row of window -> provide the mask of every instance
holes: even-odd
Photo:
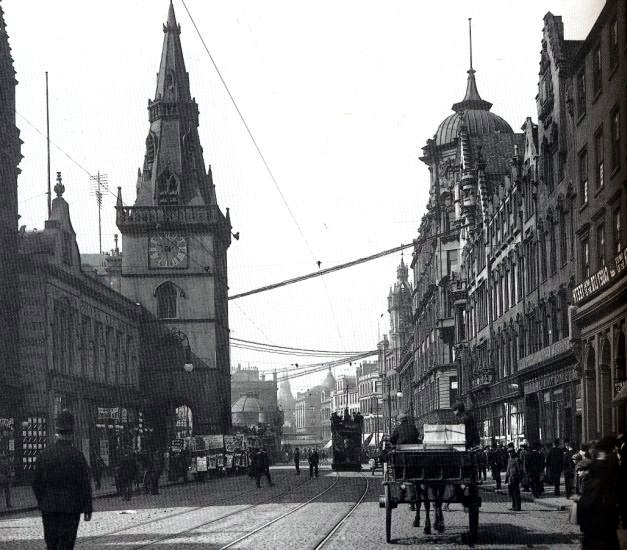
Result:
[[[618,255],[622,251],[621,229],[621,213],[620,204],[612,210],[611,217],[611,256],[606,255],[608,251],[607,244],[605,219],[599,221],[594,228],[594,232],[593,236],[595,245],[594,250],[595,261],[593,266],[591,259],[590,240],[590,233],[583,235],[580,242],[581,249],[580,274],[581,279],[587,279],[592,273],[593,268],[597,271],[605,267],[608,260]]]
[[[603,82],[603,59],[607,58],[603,56],[604,45],[602,40],[593,48],[592,57],[592,96],[593,100],[601,93]],[[609,55],[607,57],[609,64],[608,78],[617,68],[619,59],[618,40],[618,21],[615,15],[610,22],[609,29],[607,46]],[[586,67],[584,62],[584,66],[577,75],[576,80],[576,95],[577,117],[580,118],[586,114],[587,104],[587,88]]]
[[[119,330],[83,315],[61,303],[56,303],[54,309],[52,331],[53,363],[54,369],[64,374],[81,376],[113,385],[132,385],[137,383],[138,377],[136,358],[133,354],[134,343],[133,337]]]

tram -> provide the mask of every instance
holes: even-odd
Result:
[[[351,416],[347,408],[345,409],[343,417],[334,412],[331,417],[332,451],[333,455],[332,460],[332,469],[338,471],[361,471],[361,446],[363,427],[363,416],[358,412]]]

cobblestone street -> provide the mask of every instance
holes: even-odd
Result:
[[[80,524],[77,548],[113,548],[120,549],[157,548],[206,549],[231,548],[270,549],[274,548],[305,549],[322,547],[330,549],[376,549],[385,547],[384,512],[378,505],[378,497],[382,493],[381,474],[371,476],[369,472],[335,474],[327,467],[322,468],[319,478],[310,479],[306,472],[297,477],[289,467],[272,468],[274,487],[269,487],[263,482],[260,490],[249,477],[227,478],[163,487],[160,495],[135,495],[129,503],[117,497],[97,498],[92,522]],[[574,549],[579,547],[579,528],[568,523],[568,501],[550,493],[534,502],[528,494],[523,495],[523,511],[509,512],[510,503],[504,491],[494,492],[494,484],[489,481],[483,485],[478,548],[494,549],[517,548],[547,548]],[[413,514],[407,505],[400,505],[392,515],[393,545],[411,548],[467,548],[468,517],[459,504],[452,504],[449,511],[444,511],[446,530],[441,534],[424,535],[422,527],[412,528]],[[39,512],[18,511],[0,516],[0,550],[32,550],[45,549]],[[323,545],[318,546],[363,496],[363,500]]]

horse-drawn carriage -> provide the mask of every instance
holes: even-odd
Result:
[[[474,453],[466,450],[464,440],[460,441],[458,434],[461,432],[463,438],[464,425],[433,426],[434,430],[428,430],[431,426],[425,425],[425,442],[420,444],[398,445],[387,453],[387,458],[384,467],[384,494],[379,500],[380,507],[385,508],[386,518],[386,541],[391,542],[392,512],[401,503],[416,505],[415,527],[420,526],[420,513],[421,503],[425,508],[425,534],[431,534],[430,505],[434,503],[434,528],[439,532],[444,531],[444,520],[442,510],[442,503],[461,503],[468,512],[469,520],[470,542],[477,542],[479,510],[482,501],[478,493],[476,465]]]

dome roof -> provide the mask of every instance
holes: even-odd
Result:
[[[327,374],[327,375],[324,381],[324,387],[328,390],[335,390],[336,388],[336,380],[332,373],[330,367]]]
[[[453,143],[457,137],[463,117],[469,137],[497,133],[503,133],[514,134],[511,126],[503,119],[490,111],[492,104],[482,99],[478,92],[475,79],[475,72],[471,67],[468,74],[467,88],[463,100],[451,106],[455,112],[444,119],[438,127],[435,137],[435,146],[443,146]]]
[[[463,112],[457,112],[450,115],[441,122],[437,130],[435,137],[436,146],[446,145],[451,143],[457,138],[462,116],[464,116],[469,137],[497,133],[513,133],[511,126],[503,119],[497,115],[486,110],[469,109]]]
[[[231,411],[233,413],[260,413],[262,409],[261,405],[258,399],[250,396],[243,396],[238,399],[232,406]]]

